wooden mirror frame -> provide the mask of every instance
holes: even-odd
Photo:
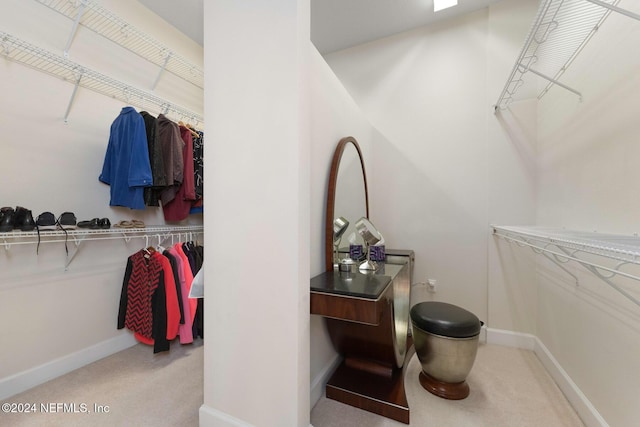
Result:
[[[365,195],[365,207],[366,217],[369,218],[368,191],[365,167],[361,150],[358,143],[354,137],[349,136],[341,139],[338,144],[335,150],[331,165],[327,198],[325,225],[325,267],[327,272],[333,270],[333,226],[335,211],[335,200],[336,188],[339,166],[345,148],[349,143],[353,144],[357,151],[362,169]]]

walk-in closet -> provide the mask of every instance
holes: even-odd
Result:
[[[3,140],[0,165],[5,177],[0,196],[3,209],[0,266],[0,313],[7,327],[0,338],[8,344],[0,354],[0,387],[3,402],[25,391],[108,356],[139,345],[156,369],[170,360],[185,364],[191,351],[203,352],[202,315],[195,316],[204,299],[188,297],[193,278],[201,267],[204,241],[203,210],[204,80],[202,47],[138,2],[104,1],[29,0],[3,2],[0,8],[1,81],[2,97],[0,125],[7,137]],[[102,398],[90,403],[79,393],[72,402],[53,395],[38,403],[56,413],[57,403],[73,404],[75,410],[96,404],[114,410],[104,389]],[[165,162],[158,154],[171,155],[174,174],[165,179]],[[93,387],[84,378],[69,386],[69,391]],[[147,271],[146,263],[166,259],[165,268]],[[203,394],[196,394],[192,411],[196,419]],[[198,378],[202,378],[202,356],[194,368]],[[20,218],[11,212],[28,212],[32,222]],[[128,372],[122,362],[110,372]],[[18,425],[26,419],[6,418],[8,423]],[[170,326],[173,331],[156,330],[163,322]],[[49,423],[45,417],[26,422]],[[16,416],[9,409],[1,417]],[[148,372],[148,381],[154,381],[155,373]],[[69,407],[61,407],[58,413],[69,412]],[[126,114],[127,123],[117,123]]]
[[[0,425],[168,425],[297,427],[430,425],[447,426],[635,426],[640,418],[640,231],[640,53],[640,2],[633,0],[460,0],[437,12],[434,0],[184,0],[5,0],[0,9],[0,221],[0,404]],[[422,303],[446,303],[472,314],[473,334],[434,334],[453,341],[474,338],[472,366],[464,381],[432,379],[422,357],[430,351],[413,328],[442,320],[408,310]],[[366,208],[352,218],[337,212],[335,199],[365,200]],[[123,134],[136,135],[136,156],[121,151]],[[124,187],[117,179],[125,164],[137,173]],[[341,163],[356,170],[358,179],[338,179]],[[341,150],[347,142],[356,146],[353,165]],[[446,395],[465,381],[469,394]],[[364,177],[364,195],[350,193]],[[166,168],[173,157],[182,159],[182,167]],[[359,294],[348,286],[366,283]]]

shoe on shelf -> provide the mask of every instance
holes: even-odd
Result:
[[[39,231],[50,230],[56,230],[56,220],[54,214],[47,211],[42,213],[37,217],[36,222],[36,226]]]
[[[19,229],[22,231],[31,231],[36,228],[36,224],[34,220],[32,215],[32,211],[27,209],[23,207],[17,206],[15,212],[15,216],[13,226],[14,229]]]
[[[123,220],[118,222],[113,226],[116,228],[134,228],[134,226],[131,221]]]
[[[99,229],[100,227],[100,220],[97,218],[93,218],[92,220],[82,221],[78,222],[77,226],[78,228]]]
[[[71,230],[76,228],[77,224],[75,215],[71,212],[63,212],[57,221],[59,227],[64,230]]]
[[[144,228],[146,227],[145,223],[141,220],[132,219],[131,222],[134,228]]]
[[[98,221],[99,226],[103,229],[107,229],[111,228],[111,224],[109,219],[107,218],[103,218]]]
[[[2,207],[0,210],[0,232],[7,232],[12,231],[13,227],[15,212],[12,207]]]

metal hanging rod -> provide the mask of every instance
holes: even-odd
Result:
[[[105,75],[82,66],[63,57],[55,54],[17,38],[7,33],[0,31],[0,53],[6,58],[73,83],[75,86],[64,117],[66,123],[78,87],[83,87],[132,105],[151,110],[156,113],[161,113],[176,120],[188,120],[196,125],[204,123],[203,116],[171,103],[153,94],[146,92]]]
[[[528,71],[545,79],[549,82],[537,96],[540,100],[555,84],[574,93],[581,98],[582,93],[558,81],[612,11],[640,20],[640,16],[617,6],[620,0],[542,0],[528,36],[494,108],[496,111],[507,108],[511,102],[523,99],[527,96],[516,97],[516,92],[523,93],[522,87],[526,85],[527,93],[536,91],[535,80],[526,78]]]
[[[68,58],[69,52],[79,24],[99,34],[160,67],[160,71],[152,86],[152,90],[155,88],[161,76],[165,70],[201,88],[204,88],[204,73],[202,69],[129,23],[93,0],[35,0],[40,3],[71,19],[73,23],[70,35],[64,49],[64,56]]]
[[[22,231],[15,231],[0,233],[0,239],[8,251],[12,245],[37,244],[39,236],[41,243],[57,243],[64,242],[68,239],[78,242],[82,241],[101,240],[123,240],[128,241],[134,238],[147,238],[151,236],[175,236],[192,233],[203,233],[204,229],[203,225],[196,225],[192,226],[147,226],[143,228],[123,228],[95,229],[97,230],[79,228],[71,230],[48,230],[39,232],[35,231],[24,232]]]
[[[77,255],[83,242],[88,241],[122,240],[128,243],[132,239],[145,239],[145,247],[149,247],[155,237],[158,247],[169,239],[181,241],[194,240],[194,235],[203,233],[205,228],[201,225],[194,226],[150,226],[142,228],[115,228],[103,230],[97,230],[85,229],[45,231],[40,232],[34,231],[29,232],[15,231],[0,234],[0,239],[3,243],[7,253],[13,245],[19,245],[49,243],[72,243],[72,251],[68,251],[65,266],[65,271]]]
[[[492,225],[494,235],[517,245],[530,247],[534,252],[541,254],[564,270],[568,274],[578,283],[578,278],[562,265],[570,261],[576,262],[640,307],[640,300],[615,283],[611,279],[616,276],[620,276],[635,280],[640,282],[640,276],[622,271],[622,267],[629,265],[640,265],[640,237],[609,234],[593,233],[537,227],[524,227],[500,226]],[[582,258],[582,254],[594,255],[606,259],[615,261],[614,266],[608,266]]]

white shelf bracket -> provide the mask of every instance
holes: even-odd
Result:
[[[575,284],[579,286],[579,280],[577,276],[570,271],[557,260],[555,258],[544,252],[542,252],[542,255],[549,260],[555,264],[573,278],[575,282]]]
[[[152,86],[152,90],[156,90],[155,89],[162,75],[166,69],[168,63],[172,56],[172,52],[168,52],[164,57],[164,61],[154,82]]]
[[[625,275],[625,273],[619,271],[620,267],[629,263],[627,262],[621,262],[616,265],[614,269],[603,268],[598,266],[583,262],[578,261],[581,265],[593,274],[631,301],[640,307],[640,301],[636,298],[610,280],[618,274]],[[565,248],[559,247],[560,250],[566,253],[569,253]],[[600,271],[601,269],[609,273],[607,276]]]
[[[493,226],[493,234],[509,242],[515,243],[520,246],[529,246],[536,253],[543,255],[560,267],[574,278],[578,285],[578,278],[566,269],[562,264],[572,260],[579,264],[636,305],[640,306],[640,300],[610,280],[617,275],[638,281],[640,281],[640,277],[620,270],[622,266],[629,264],[637,264],[635,255],[633,255],[633,261],[628,258],[621,260],[615,253],[622,253],[629,256],[627,248],[620,252],[616,248],[603,246],[599,243],[592,243],[588,241],[582,242],[578,240],[572,241],[567,238],[538,234],[528,229]],[[607,258],[620,260],[613,268],[578,258],[577,252],[596,254]],[[550,245],[556,247],[560,252],[549,248]],[[613,251],[611,255],[606,254],[605,251]]]
[[[69,57],[69,51],[77,30],[81,18],[85,10],[86,6],[86,1],[80,1],[78,11],[74,20],[70,35],[65,46],[64,51],[64,57],[67,58]]]
[[[583,100],[582,95],[580,92],[564,84],[557,80],[529,67],[523,65],[519,65],[526,71],[524,72],[529,71],[536,75],[545,79],[550,82],[567,90],[575,94],[579,97],[580,103]]]
[[[67,271],[69,266],[79,252],[81,243],[87,238],[87,234],[77,235],[79,234],[73,234],[71,237],[74,245],[74,249],[71,254],[67,253],[67,257],[64,270]],[[66,241],[65,244],[66,246]]]
[[[68,118],[69,114],[77,93],[78,88],[80,85],[81,80],[84,73],[84,70],[80,69],[78,73],[78,76],[76,81],[66,110],[64,116],[64,122],[68,124]]]

